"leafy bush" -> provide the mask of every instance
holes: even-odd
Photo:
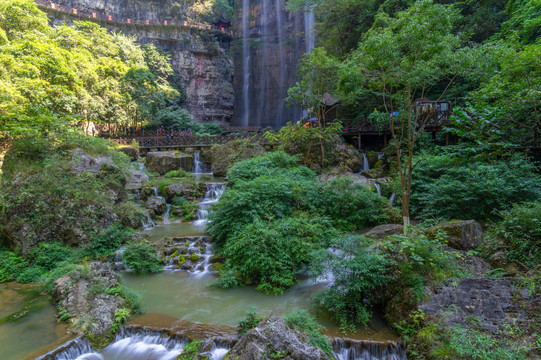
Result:
[[[383,210],[387,205],[383,198],[377,194],[369,190],[368,187],[360,183],[349,177],[339,177],[330,181],[317,184],[314,192],[310,193],[307,201],[312,209],[322,215],[331,218],[335,227],[341,230],[350,231],[361,228],[368,224],[380,224],[387,220],[387,216]]]
[[[199,350],[203,344],[203,341],[199,339],[194,339],[189,343],[183,346],[182,352],[177,358],[177,360],[193,360],[200,357],[196,356],[199,354]]]
[[[0,250],[0,282],[8,282],[16,280],[19,275],[27,268],[28,264],[23,258],[18,256],[14,253],[6,250]]]
[[[32,249],[28,256],[28,260],[30,265],[44,269],[45,271],[49,271],[55,268],[58,264],[71,258],[73,254],[73,250],[67,246],[63,244],[58,242],[54,242],[48,243],[44,242],[40,243]]]
[[[251,306],[245,313],[245,318],[240,321],[237,329],[239,336],[243,336],[245,333],[254,328],[263,320],[263,317],[257,314],[256,306]]]
[[[169,178],[192,178],[195,176],[183,169],[177,169],[179,170],[174,170],[170,171],[164,175],[164,177]]]
[[[112,253],[117,249],[130,238],[133,233],[133,229],[127,229],[118,224],[113,224],[107,228],[100,231],[94,238],[87,249],[87,253],[93,257],[105,255]]]
[[[303,309],[298,309],[285,317],[286,324],[291,328],[297,329],[303,334],[308,337],[308,341],[311,346],[319,348],[329,355],[332,355],[333,349],[327,337],[326,337],[321,333],[325,329],[319,324],[317,322],[313,316]]]
[[[160,261],[154,250],[150,244],[143,242],[138,242],[127,246],[124,255],[124,259],[126,266],[134,271],[135,273],[143,275],[147,273],[153,273],[160,272],[162,268]]]
[[[363,239],[358,236],[348,236],[336,239],[332,245],[335,251],[321,250],[315,253],[311,268],[313,273],[320,275],[328,271],[332,274],[330,287],[314,296],[314,301],[317,306],[330,312],[335,319],[339,321],[342,331],[354,331],[357,324],[366,325],[372,316],[369,305],[364,303],[365,299],[371,299],[374,290],[385,286],[389,281],[390,262],[384,255],[374,250],[367,249]]]
[[[230,274],[236,277],[240,283],[251,285],[255,284],[258,291],[269,293],[281,293],[286,288],[292,286],[295,282],[297,273],[310,259],[311,252],[326,246],[331,238],[337,234],[330,222],[320,218],[301,213],[296,215],[267,222],[256,218],[252,223],[246,225],[239,231],[229,237],[223,248],[222,254],[227,258],[222,269],[231,270]]]
[[[471,158],[448,156],[429,156],[424,161],[420,162],[414,173],[414,179],[412,183],[411,208],[412,213],[423,220],[433,217],[447,219],[470,219],[485,220],[494,216],[496,212],[516,202],[531,201],[541,198],[540,177],[535,171],[535,166],[523,157],[516,156],[506,160],[487,160]]]
[[[503,241],[503,244],[498,244],[496,249],[490,249],[493,251],[500,248],[507,251],[508,260],[521,262],[528,266],[533,267],[541,263],[541,202],[534,202],[536,203],[516,204],[509,210],[503,211],[499,214],[503,219],[495,228],[495,236]]]

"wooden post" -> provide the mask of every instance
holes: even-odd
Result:
[[[449,133],[447,133],[446,136],[446,146],[450,145],[449,144],[449,139],[450,141],[449,137]]]

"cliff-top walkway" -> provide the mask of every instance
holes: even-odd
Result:
[[[230,37],[234,36],[233,32],[225,28],[219,28],[215,26],[206,24],[181,20],[177,19],[159,20],[132,19],[119,17],[114,14],[110,14],[97,12],[88,12],[78,9],[66,7],[47,0],[34,0],[37,5],[43,10],[49,13],[60,13],[65,16],[67,15],[82,20],[95,22],[105,27],[112,25],[116,27],[123,26],[137,27],[141,26],[146,27],[172,27],[184,29],[188,31],[193,30],[208,32],[216,35]]]

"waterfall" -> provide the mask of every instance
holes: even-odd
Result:
[[[367,158],[366,153],[361,154],[363,155],[363,164],[362,171],[369,170],[370,168],[369,163]]]
[[[146,219],[142,219],[142,225],[144,230],[148,230],[152,229],[156,225],[152,220],[149,215],[147,211],[146,214]]]
[[[243,74],[243,97],[242,101],[243,109],[242,122],[242,126],[248,126],[250,122],[250,59],[249,38],[249,34],[248,30],[249,26],[249,10],[250,0],[242,0],[242,43],[243,41],[242,50]]]
[[[333,344],[334,356],[336,360],[405,360],[407,359],[405,350],[398,344],[394,342],[384,342],[360,341],[345,339],[334,339]]]
[[[166,210],[162,217],[163,217],[163,224],[170,224],[170,214],[171,204],[169,204],[167,203],[165,198],[159,195],[157,186],[153,188],[154,192],[154,196],[162,201],[163,201],[166,206]]]
[[[380,196],[382,195],[381,191],[381,187],[379,183],[377,183],[377,179],[368,179],[371,184],[376,188],[377,192]]]
[[[193,155],[193,159],[194,163],[192,169],[192,173],[195,174],[212,174],[212,172],[211,165],[200,161],[200,150],[196,150]]]
[[[282,27],[282,17],[281,0],[275,0],[275,10],[277,26],[278,40],[280,61],[279,78],[279,83],[278,87],[279,91],[278,95],[280,99],[285,99],[286,95],[286,91],[284,91],[286,84],[286,67],[284,49],[284,43]],[[280,101],[278,108],[277,121],[280,125],[284,123],[284,109],[285,101]]]
[[[389,206],[393,206],[393,204],[396,198],[396,194],[395,193],[391,193],[393,194],[391,195],[388,202]]]
[[[199,209],[197,212],[197,219],[199,219],[195,222],[200,224],[208,222],[207,218],[213,204],[218,202],[221,196],[225,190],[225,183],[207,183],[207,190],[204,198],[199,204]]]
[[[307,53],[311,52],[315,46],[315,35],[314,30],[315,26],[315,19],[314,14],[311,10],[305,9],[304,17],[305,33],[305,48]]]

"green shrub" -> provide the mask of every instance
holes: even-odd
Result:
[[[488,160],[447,155],[445,156],[429,156],[416,167],[414,174],[410,206],[411,212],[417,217],[423,219],[435,217],[445,219],[470,219],[485,220],[494,217],[496,212],[514,203],[535,200],[541,198],[541,178],[536,172],[535,166],[523,157],[517,156],[513,157],[508,160]]]
[[[72,249],[66,245],[56,242],[47,243],[47,242],[40,243],[31,250],[28,256],[28,261],[31,266],[43,268],[45,271],[49,271],[55,268],[58,264],[71,258],[74,253]]]
[[[516,204],[509,210],[501,212],[502,221],[498,223],[495,229],[494,235],[503,241],[501,248],[506,250],[508,259],[512,261],[519,261],[530,267],[534,267],[541,263],[541,202],[534,202],[536,203]]]
[[[256,306],[251,306],[245,313],[245,318],[240,321],[237,330],[239,336],[243,336],[247,332],[252,329],[258,326],[258,325],[263,319],[263,317],[257,314]]]
[[[0,282],[8,282],[16,280],[21,273],[27,268],[28,264],[23,258],[18,256],[14,253],[6,250],[0,250]]]
[[[335,250],[331,252],[325,249],[314,253],[313,263],[311,267],[313,274],[320,275],[328,270],[332,273],[331,286],[326,290],[315,295],[313,299],[317,306],[330,312],[339,323],[342,331],[354,331],[357,325],[365,326],[371,318],[370,304],[365,304],[364,299],[371,299],[374,290],[384,287],[391,279],[389,275],[390,267],[390,262],[384,255],[374,250],[369,250],[361,237],[357,236],[349,236],[336,239],[332,245]]]
[[[386,201],[379,195],[369,190],[367,186],[356,181],[350,177],[339,177],[330,181],[319,183],[315,189],[309,195],[307,201],[312,209],[323,216],[327,216],[332,220],[335,227],[341,230],[350,231],[361,228],[369,224],[380,224],[387,220],[387,216],[384,210],[386,206]]]
[[[311,346],[319,348],[329,355],[332,355],[333,349],[327,337],[326,337],[321,333],[326,329],[316,322],[318,321],[304,309],[298,309],[285,317],[286,324],[291,328],[297,329],[303,334],[308,337],[308,341]]]
[[[241,283],[249,285],[256,285],[256,290],[267,293],[281,293],[286,288],[295,284],[297,272],[309,261],[311,252],[327,246],[331,238],[338,233],[327,220],[302,213],[268,222],[257,219],[229,237],[223,248],[222,254],[227,258],[224,264],[224,269],[232,271]]]
[[[164,175],[164,177],[169,178],[192,178],[195,176],[183,169],[177,169],[179,170],[174,170],[170,171]]]
[[[177,360],[191,360],[196,359],[197,355],[199,354],[199,350],[203,344],[203,341],[199,339],[194,339],[189,343],[183,346],[182,352],[177,358]]]
[[[87,249],[87,253],[91,256],[95,257],[105,255],[111,254],[131,237],[133,233],[133,229],[127,229],[118,224],[113,224],[107,228],[100,231],[92,240],[90,244]]]
[[[126,266],[134,271],[135,273],[143,275],[147,273],[153,273],[160,272],[162,268],[160,261],[153,248],[150,244],[143,242],[138,242],[127,246],[124,255],[124,259]]]

